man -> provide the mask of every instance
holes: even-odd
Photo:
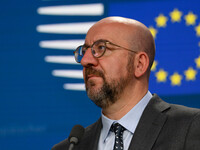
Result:
[[[151,94],[148,90],[149,77],[150,73],[150,69],[154,60],[155,50],[154,40],[150,32],[146,26],[139,22],[131,19],[119,17],[109,17],[99,21],[89,29],[85,39],[85,44],[77,48],[75,52],[76,61],[82,64],[85,84],[88,97],[98,106],[102,108],[102,116],[98,121],[85,129],[85,133],[79,144],[73,148],[76,150],[116,150],[120,149],[127,150],[200,150],[200,110],[166,103],[159,98],[156,94]],[[66,150],[69,146],[68,140],[66,139],[53,147],[53,150]]]

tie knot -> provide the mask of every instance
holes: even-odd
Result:
[[[116,124],[112,124],[111,129],[109,129],[117,135],[122,135],[124,130],[126,129],[121,125],[118,123],[114,123]]]

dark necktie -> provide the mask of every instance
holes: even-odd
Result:
[[[123,133],[125,129],[125,128],[118,123],[115,123],[114,125],[113,123],[110,130],[115,133],[115,141],[113,150],[123,150]]]

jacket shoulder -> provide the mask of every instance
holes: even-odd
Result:
[[[173,117],[175,115],[186,116],[184,117],[189,116],[194,116],[194,115],[199,113],[200,111],[200,109],[196,108],[193,108],[181,105],[168,103],[162,100],[158,95],[154,94],[153,95],[153,96],[150,102],[150,105],[151,107],[154,106],[154,108],[158,109],[162,112],[168,114],[166,115],[170,115],[170,113]]]
[[[65,150],[69,147],[69,143],[68,139],[66,139],[62,141],[57,144],[54,145],[51,150]]]
[[[88,141],[87,139],[89,138],[87,137],[91,135],[92,132],[93,134],[95,130],[101,126],[101,119],[98,120],[98,121],[92,124],[85,128],[85,132],[83,137],[80,143],[81,145],[84,141]],[[57,144],[54,145],[51,150],[64,150],[68,149],[70,143],[69,143],[68,139],[69,138],[65,139]]]

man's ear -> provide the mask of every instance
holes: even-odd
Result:
[[[135,59],[135,63],[134,61],[135,67],[135,77],[139,78],[140,77],[145,74],[145,73],[147,70],[149,66],[149,59],[148,55],[144,52],[140,52],[136,54]]]

